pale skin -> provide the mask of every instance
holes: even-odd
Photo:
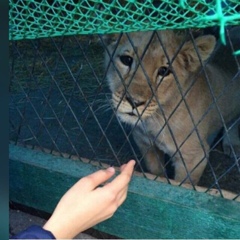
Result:
[[[113,215],[118,208],[125,200],[127,196],[128,187],[133,171],[135,163],[135,160],[131,160],[126,164],[122,165],[120,169],[120,174],[111,181],[106,183],[115,173],[115,169],[111,167],[105,170],[100,170],[81,179],[66,192],[60,200],[52,215],[42,228],[49,231],[58,239],[71,239],[81,232],[113,216]]]

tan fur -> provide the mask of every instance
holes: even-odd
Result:
[[[219,46],[213,55],[212,53],[215,47],[215,38],[210,35],[198,37],[195,41],[184,41],[184,35],[177,34],[172,31],[160,31],[153,34],[153,32],[142,32],[119,35],[111,35],[111,39],[108,38],[108,51],[106,51],[105,64],[108,70],[107,78],[112,94],[112,102],[121,121],[131,124],[134,128],[134,138],[145,159],[148,170],[152,173],[159,175],[164,175],[164,167],[163,152],[169,154],[173,161],[175,168],[175,180],[189,182],[197,184],[202,174],[207,162],[209,147],[207,140],[209,136],[221,128],[222,122],[219,112],[223,115],[224,121],[228,122],[240,114],[240,76],[232,80],[238,71],[235,59],[232,55],[229,47]],[[171,73],[163,78],[158,75],[158,69],[163,66],[170,67]],[[131,67],[124,65],[119,58],[123,55],[133,58]],[[130,100],[135,102],[138,106],[130,104]],[[196,54],[195,46],[199,50]],[[210,59],[209,64],[204,63]],[[217,100],[217,106],[213,101]],[[206,65],[203,69],[201,64]],[[210,83],[212,89],[208,88]],[[210,92],[214,94],[215,100]]]

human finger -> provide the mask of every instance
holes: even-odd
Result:
[[[77,187],[81,188],[81,191],[87,190],[85,191],[90,191],[94,189],[105,182],[109,179],[115,174],[115,169],[112,167],[110,167],[104,170],[100,170],[89,175],[88,175],[80,180],[78,183],[79,186]]]
[[[120,168],[121,173],[126,168],[127,165],[129,169],[129,166],[132,166],[133,165],[133,167],[135,166],[136,162],[135,160],[130,160],[128,163],[124,164]],[[131,167],[130,168],[131,168]]]
[[[122,171],[125,167],[127,164],[124,164],[120,166],[120,171]]]
[[[128,195],[128,191],[125,191],[121,196],[118,201],[118,207],[122,205],[125,201],[126,200]]]
[[[133,171],[135,163],[135,160],[130,160],[122,170],[121,168],[121,173],[111,182],[107,185],[106,186],[107,188],[111,188],[111,190],[117,194],[118,193],[129,184]]]
[[[126,186],[118,193],[117,198],[117,205],[119,206],[126,200],[128,192],[128,185]]]
[[[117,198],[118,200],[118,206],[120,206],[125,200],[127,196],[128,190],[128,188],[129,184],[126,185],[126,186],[122,188],[118,194]],[[123,171],[121,172],[126,171],[131,174],[130,177],[130,179],[134,169],[134,167],[136,163],[135,160],[131,160],[131,163],[129,163],[130,165],[130,169],[124,169],[126,168],[126,164],[125,164],[121,166],[121,171]]]
[[[126,185],[126,186],[121,189],[117,195],[116,199],[118,208],[124,201],[125,201],[127,197],[129,184]]]

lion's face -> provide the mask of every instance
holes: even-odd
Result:
[[[120,119],[126,123],[135,124],[141,120],[148,118],[160,113],[163,109],[174,101],[176,103],[181,100],[181,96],[185,93],[189,76],[193,74],[200,66],[200,62],[192,42],[188,42],[184,43],[183,37],[176,35],[171,31],[154,32],[147,32],[133,33],[114,36],[108,43],[108,50],[105,56],[105,65],[107,69],[107,79],[112,95],[112,102]],[[213,36],[206,36],[197,38],[195,43],[199,51],[199,55],[203,61],[207,59],[214,48],[215,40]]]

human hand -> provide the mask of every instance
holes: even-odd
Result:
[[[135,162],[134,160],[130,160],[127,164],[122,165],[120,169],[121,173],[114,179],[110,182],[101,187],[99,185],[103,184],[115,174],[115,169],[111,167],[105,170],[100,170],[81,179],[66,192],[61,199],[50,218],[43,227],[45,229],[52,232],[57,239],[66,238],[73,238],[79,233],[111,217],[122,203],[123,203],[127,196],[128,185],[131,179]]]

